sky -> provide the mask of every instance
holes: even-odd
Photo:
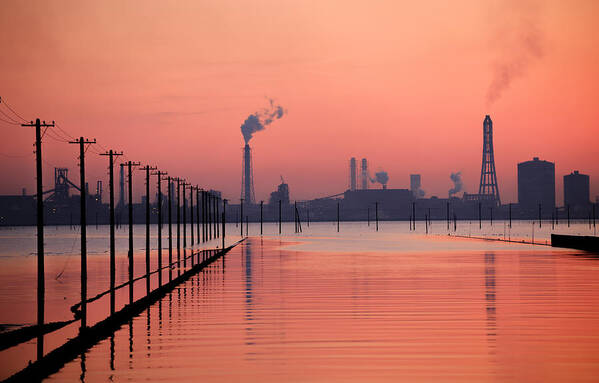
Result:
[[[118,161],[130,160],[153,166],[202,187],[220,190],[234,203],[240,197],[243,138],[240,127],[249,115],[268,106],[273,98],[287,113],[251,138],[256,198],[265,201],[283,177],[289,185],[292,201],[341,193],[349,187],[349,157],[368,158],[371,172],[388,171],[390,188],[409,188],[409,174],[420,173],[427,196],[446,197],[451,186],[450,174],[461,170],[466,192],[478,193],[482,155],[482,122],[487,113],[493,118],[495,159],[502,203],[517,202],[517,163],[539,157],[556,163],[556,202],[563,204],[563,175],[576,170],[591,176],[591,199],[599,194],[599,33],[595,18],[599,11],[599,1],[567,1],[353,1],[349,0],[311,1],[196,1],[5,1],[0,2],[0,98],[26,119],[55,120],[63,131],[50,127],[44,139],[44,189],[53,187],[53,167],[69,167],[71,181],[78,183],[78,146],[66,144],[70,136],[98,139],[86,152],[87,178],[93,191],[99,178],[107,185],[107,158],[97,154],[110,148],[125,153]],[[0,171],[4,175],[0,195],[35,191],[34,130],[15,125],[6,115],[0,114]],[[143,190],[143,172],[136,172],[134,184],[138,199]],[[0,103],[0,111],[18,119]]]

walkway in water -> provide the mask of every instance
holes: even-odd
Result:
[[[339,244],[340,238],[254,237],[233,249],[227,256],[181,286],[114,334],[50,377],[48,381],[108,381],[143,380],[224,382],[305,381],[477,381],[592,381],[599,373],[599,261],[579,252],[516,244],[497,243],[404,234],[394,236],[393,244],[378,245],[376,251],[367,251],[373,238],[354,238],[353,249]]]

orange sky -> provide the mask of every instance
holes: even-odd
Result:
[[[408,188],[410,173],[420,173],[427,195],[447,196],[451,172],[462,171],[467,192],[477,192],[481,162],[483,117],[489,112],[494,122],[496,164],[502,202],[517,201],[516,163],[538,156],[556,163],[557,204],[563,204],[562,176],[576,169],[591,176],[591,196],[599,195],[599,126],[599,32],[594,19],[599,12],[599,3],[594,1],[404,1],[149,1],[137,2],[105,1],[3,1],[0,5],[0,96],[26,118],[54,119],[71,134],[97,138],[103,147],[124,151],[128,159],[148,163],[198,184],[223,190],[226,197],[236,200],[240,193],[242,135],[239,127],[249,114],[267,105],[266,97],[275,98],[289,113],[252,138],[256,197],[265,200],[283,175],[295,200],[337,193],[347,189],[349,156],[369,158],[372,170],[385,169],[390,175],[389,188]],[[0,170],[5,177],[0,193],[19,193],[22,186],[34,192],[33,131],[1,122]],[[77,147],[46,138],[44,147],[45,185],[52,186],[52,165],[70,167],[72,181],[78,183]],[[489,104],[486,96],[498,68],[510,68],[514,79],[496,102]],[[90,151],[87,162],[90,186],[100,177],[106,182],[106,159]],[[138,193],[143,189],[141,173],[135,181]]]

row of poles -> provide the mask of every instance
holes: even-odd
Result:
[[[191,246],[222,237],[222,247],[225,248],[225,229],[227,200],[214,193],[188,183],[184,179],[167,176],[166,172],[158,171],[156,167],[145,166],[138,169],[145,171],[146,181],[146,249],[145,266],[146,294],[150,294],[150,175],[157,175],[158,205],[158,264],[156,272],[158,273],[158,287],[162,286],[162,229],[163,219],[162,215],[163,205],[162,183],[166,180],[168,184],[168,258],[169,282],[172,281],[172,268],[176,263],[179,276],[181,272],[181,212],[183,228],[183,248],[187,248],[187,200],[185,193],[189,189],[191,236]],[[43,358],[44,343],[43,334],[45,303],[44,236],[44,217],[42,167],[42,129],[54,128],[55,124],[37,120],[20,126],[35,128],[36,140],[35,146],[36,150],[37,234],[37,360]],[[85,331],[87,324],[87,253],[86,212],[85,161],[86,146],[95,144],[96,140],[89,140],[81,137],[68,143],[79,145],[79,157],[81,192],[80,204],[81,244],[81,274],[80,331]],[[124,153],[111,150],[100,154],[109,158],[110,238],[110,315],[115,314],[116,268],[114,181],[114,171],[115,159]],[[120,166],[126,166],[128,173],[128,216],[129,220],[128,259],[128,282],[118,287],[129,286],[129,304],[133,303],[134,270],[133,265],[133,222],[132,185],[132,169],[141,163],[128,161]],[[177,260],[173,264],[173,244],[172,213],[173,205],[172,186],[175,182],[177,186],[176,207],[176,252]],[[194,195],[196,196],[195,223],[197,235],[194,236]],[[187,258],[183,255],[183,268],[186,268]],[[195,263],[191,252],[191,265]],[[179,205],[183,196],[183,206]],[[222,229],[218,226],[222,221]],[[219,211],[222,204],[222,213]]]

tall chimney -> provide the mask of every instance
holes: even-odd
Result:
[[[351,191],[355,191],[357,187],[357,168],[355,156],[350,159],[350,189]]]
[[[368,187],[368,183],[369,179],[368,170],[367,159],[363,158],[361,162],[361,173],[362,189],[367,191]]]
[[[244,203],[251,204],[255,203],[255,198],[253,188],[253,175],[251,163],[251,149],[247,142],[244,148],[243,161],[242,191],[241,197],[244,201]]]

